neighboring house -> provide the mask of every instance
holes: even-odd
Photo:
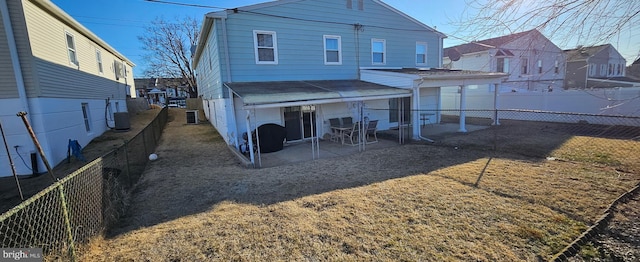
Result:
[[[156,99],[150,102],[158,101],[157,92],[163,92],[167,98],[180,98],[183,100],[189,96],[185,82],[180,78],[134,78],[136,89],[136,93],[138,97],[142,97]],[[151,93],[152,91],[157,93]]]
[[[126,97],[135,94],[132,72],[133,63],[113,48],[48,0],[1,0],[0,5],[1,28],[0,33],[0,56],[3,62],[0,68],[0,118],[18,175],[25,175],[34,172],[46,172],[41,160],[31,161],[31,155],[37,151],[22,121],[16,114],[21,111],[27,112],[27,117],[51,166],[55,166],[67,157],[68,139],[77,140],[83,147],[114,125],[114,112],[127,112]],[[11,176],[12,172],[7,157],[7,153],[4,149],[0,151],[0,176]]]
[[[539,91],[544,91],[562,87],[565,76],[565,56],[563,51],[538,31],[534,29],[527,31],[445,48],[443,62],[445,68],[507,73],[511,76],[502,83],[502,89],[516,91],[520,90]]]
[[[199,41],[193,59],[205,115],[226,141],[237,148],[242,142],[242,133],[256,129],[261,124],[273,123],[284,126],[287,131],[287,141],[310,140],[313,144],[330,132],[329,119],[339,117],[352,117],[355,121],[378,120],[378,128],[384,130],[396,127],[403,123],[412,123],[414,130],[418,129],[419,117],[417,111],[422,105],[434,110],[439,108],[438,88],[427,88],[430,77],[440,80],[457,80],[451,84],[465,85],[474,82],[473,76],[482,76],[481,80],[497,84],[506,74],[454,73],[416,69],[441,67],[443,34],[378,0],[281,0],[205,14]],[[414,131],[413,138],[420,139],[419,131]],[[251,160],[256,162],[252,151]]]
[[[626,61],[622,55],[610,44],[586,47],[581,46],[577,48],[564,51],[567,57],[567,73],[565,83],[565,88],[576,88],[581,89],[586,88],[609,87],[631,86],[634,83],[626,83],[629,79],[625,78]]]
[[[638,58],[629,66],[627,68],[626,73],[627,77],[640,81],[640,58]]]

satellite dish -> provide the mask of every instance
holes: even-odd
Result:
[[[461,58],[461,54],[454,48],[448,50],[448,56],[451,61],[457,61]]]

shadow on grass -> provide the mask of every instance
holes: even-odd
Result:
[[[216,208],[217,204],[227,201],[261,206],[274,204],[299,198],[333,191],[365,186],[393,179],[426,174],[439,169],[463,164],[487,157],[487,163],[478,170],[476,184],[468,183],[471,187],[481,185],[484,173],[496,155],[495,147],[500,153],[499,157],[518,160],[522,159],[533,162],[542,160],[576,134],[575,130],[561,124],[549,123],[533,123],[518,121],[504,121],[503,125],[471,133],[451,135],[431,144],[417,142],[383,149],[371,150],[351,155],[258,169],[246,169],[241,167],[220,136],[209,124],[186,126],[177,117],[174,122],[170,122],[165,129],[158,152],[160,159],[148,165],[143,180],[137,185],[129,211],[116,228],[109,232],[108,237],[113,237],[140,228],[152,226],[183,217],[208,211]],[[499,191],[495,193],[504,197],[519,198],[513,195]],[[562,209],[557,212],[568,214]]]

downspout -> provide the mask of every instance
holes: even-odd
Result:
[[[225,62],[227,81],[225,82],[233,82],[232,79],[230,65],[229,48],[228,43],[228,39],[226,23],[226,17],[221,17],[222,29],[224,46],[225,58]]]
[[[16,83],[17,87],[18,94],[22,105],[22,111],[27,112],[26,118],[27,116],[29,122],[33,123],[31,118],[27,95],[21,68],[16,44],[10,19],[8,7],[6,0],[0,0],[0,12],[2,16],[5,33],[7,38],[7,42],[8,46]]]
[[[443,37],[440,37],[439,40],[439,45],[438,49],[439,51],[438,68],[442,68],[443,66],[443,48]]]
[[[247,135],[248,133],[247,138],[249,146],[250,160],[254,167],[256,167],[255,162],[255,156],[253,148],[254,147],[253,142],[253,138],[251,133],[250,124],[250,114],[251,116],[250,110],[247,110],[246,123]]]
[[[233,82],[232,79],[230,65],[228,38],[226,23],[226,17],[221,17],[223,39],[225,58],[226,77],[227,83]],[[231,115],[232,123],[234,123],[235,139],[236,148],[240,149],[239,148],[238,129],[235,114],[235,106],[233,92],[228,86],[231,105],[232,110],[231,111]],[[227,84],[222,84],[225,85]]]

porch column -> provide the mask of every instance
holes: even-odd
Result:
[[[460,89],[460,105],[459,124],[459,128],[458,132],[466,133],[467,132],[466,127],[466,111],[465,113],[466,107],[466,86],[461,84]]]
[[[420,140],[421,133],[420,116],[420,87],[417,87],[413,89],[412,109],[412,113],[411,115],[413,130],[412,139],[415,140]]]
[[[494,116],[493,121],[494,119],[493,125],[498,126],[496,125],[500,125],[499,121],[498,112],[499,102],[498,104],[499,88],[500,87],[498,83],[495,83],[494,86]]]

